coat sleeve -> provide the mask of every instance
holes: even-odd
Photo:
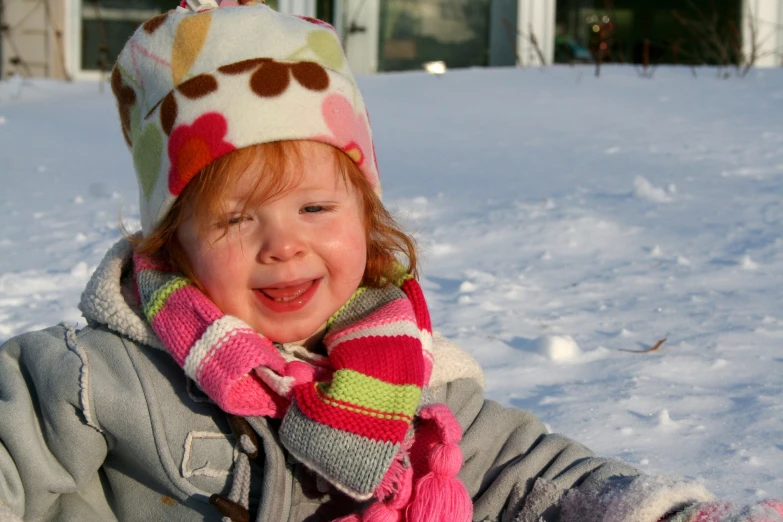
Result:
[[[99,472],[107,454],[107,442],[90,409],[88,354],[77,344],[75,331],[67,327],[54,327],[43,331],[28,333],[10,340],[0,347],[0,514],[3,520],[13,520],[12,516],[30,520],[114,520]]]
[[[561,435],[548,433],[542,422],[530,412],[514,408],[506,408],[493,401],[485,400],[482,388],[476,380],[459,378],[433,389],[436,399],[449,405],[463,429],[462,450],[465,463],[459,475],[474,500],[474,521],[530,522],[582,522],[594,520],[622,520],[628,522],[656,522],[667,513],[689,503],[713,498],[701,485],[684,479],[651,477],[618,460],[598,457],[584,446]]]

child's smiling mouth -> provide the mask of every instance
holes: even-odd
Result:
[[[297,311],[305,306],[311,299],[315,293],[320,283],[321,278],[313,280],[297,281],[277,284],[271,287],[256,288],[255,293],[261,303],[272,311],[280,313]]]

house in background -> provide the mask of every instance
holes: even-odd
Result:
[[[284,12],[321,18],[333,24],[342,38],[350,64],[356,73],[419,69],[424,62],[441,60],[449,67],[534,65],[561,62],[590,62],[600,55],[601,61],[668,63],[721,63],[721,52],[728,53],[727,59],[737,61],[741,50],[746,56],[755,50],[757,66],[783,66],[783,0],[548,0],[266,0],[270,6]],[[0,79],[17,73],[23,76],[84,79],[105,76],[128,37],[145,20],[176,5],[178,0],[0,0]],[[717,39],[725,43],[723,50],[705,47],[704,41]]]
[[[593,56],[609,62],[654,64],[659,63],[690,65],[727,65],[747,62],[751,56],[755,66],[783,66],[783,0],[610,0],[557,0],[555,62],[566,62],[570,60],[570,48],[584,48]]]
[[[17,74],[28,77],[72,78],[98,78],[110,70],[122,46],[138,25],[162,11],[163,4],[170,6],[172,1],[139,0],[0,0],[0,28],[2,32],[0,40],[0,73],[2,78]]]
[[[267,0],[267,4],[283,12],[321,18],[331,22],[342,36],[350,64],[356,73],[412,69],[419,69],[425,61],[442,60],[450,67],[515,65],[517,54],[531,58],[540,54],[550,63],[553,55],[555,8],[555,0]],[[0,40],[0,76],[5,77],[15,74],[33,77],[50,77],[97,78],[107,73],[126,40],[139,24],[177,4],[178,0],[0,0],[2,36]],[[540,52],[534,52],[529,39],[518,34],[517,27],[533,27],[539,39]]]

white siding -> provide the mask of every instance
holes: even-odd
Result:
[[[287,14],[314,17],[316,16],[316,5],[315,0],[278,0],[278,11]]]
[[[753,44],[753,30],[755,27],[755,41],[757,48],[755,65],[761,67],[783,66],[783,0],[744,0],[743,7],[743,45],[746,56],[750,56]]]
[[[343,0],[342,5],[343,21],[343,42],[350,67],[355,74],[364,74],[377,72],[378,67],[380,8],[380,0]],[[360,29],[354,32],[350,31],[352,27]]]
[[[554,51],[556,0],[519,0],[517,25],[518,29],[517,52],[522,65],[540,65],[541,61],[535,48],[531,41],[530,35],[534,35],[545,61],[547,65],[553,63]]]
[[[65,53],[63,35],[68,30],[64,26],[62,0],[31,1],[27,0],[4,0],[3,19],[1,23],[9,25],[9,32],[2,37],[2,62],[0,66],[3,76],[14,74],[32,77],[55,77],[60,78],[64,76],[64,68],[63,57]],[[21,61],[17,66],[10,62],[16,57]],[[60,32],[59,38],[56,32]]]

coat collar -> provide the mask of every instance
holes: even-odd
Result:
[[[127,238],[122,238],[110,248],[95,271],[82,294],[79,308],[88,322],[104,325],[110,329],[137,342],[157,348],[164,349],[160,340],[144,318],[136,297],[136,293],[132,278],[132,244]]]

